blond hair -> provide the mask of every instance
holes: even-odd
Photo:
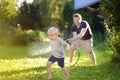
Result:
[[[55,34],[58,35],[58,29],[54,27],[50,27],[52,28],[49,28],[47,34],[49,35],[53,34],[51,35]]]

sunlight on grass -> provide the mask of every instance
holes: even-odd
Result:
[[[8,59],[5,60],[1,59],[0,62],[0,80],[4,79],[3,80],[7,77],[5,76],[9,77],[7,79],[9,80],[10,77],[10,80],[19,80],[20,77],[20,80],[22,80],[21,78],[23,77],[23,79],[26,77],[28,77],[34,74],[35,75],[41,75],[46,73],[46,69],[44,69],[46,65],[46,59],[44,58],[38,57],[40,58],[28,58],[16,59],[12,59],[8,60],[10,59],[6,60]]]
[[[50,54],[44,54],[36,56],[27,56],[30,54],[25,52],[28,50],[28,46],[9,46],[5,47],[0,46],[0,80],[47,80],[47,72],[46,63]],[[73,66],[73,65],[76,61],[78,58],[78,54],[76,53],[74,57],[74,59],[72,63],[69,63],[69,53],[66,52],[65,63],[65,65],[67,69],[70,74],[70,79],[68,80],[118,80],[120,75],[119,67],[115,66],[114,65],[109,63],[110,59],[111,59],[111,55],[114,54],[110,51],[105,50],[103,51],[99,50],[95,48],[94,49],[97,58],[98,66],[94,66],[92,62],[92,61],[89,56],[82,47],[79,51],[80,51],[80,58],[77,64]],[[64,79],[64,75],[62,71],[59,66],[58,67],[57,63],[56,63],[52,65],[52,69],[53,79],[51,80],[62,80]],[[7,51],[8,50],[10,51]]]
[[[28,48],[27,46],[16,46],[4,45],[0,45],[0,58],[3,58],[1,59],[6,58],[4,59],[8,58],[6,59],[16,58],[27,57],[28,55],[26,52]]]
[[[47,59],[43,58],[39,57],[41,58],[30,58],[16,59],[6,60],[8,59],[4,60],[1,59],[0,62],[0,66],[1,64],[0,68],[0,72],[7,71],[9,72],[10,71],[22,70],[30,68],[38,67],[42,66],[41,67],[46,65],[45,62],[46,64],[46,60]]]

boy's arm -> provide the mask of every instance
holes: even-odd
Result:
[[[70,46],[65,40],[64,43],[65,47],[66,45],[66,50],[69,50]]]

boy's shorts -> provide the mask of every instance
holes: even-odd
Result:
[[[72,50],[76,50],[78,48],[83,46],[87,52],[88,52],[92,51],[93,41],[93,39],[83,40],[79,39],[74,42],[72,44],[70,49]]]
[[[57,61],[57,62],[60,67],[64,67],[64,58],[57,58],[52,55],[51,55],[49,59],[47,60],[53,63],[52,64]]]

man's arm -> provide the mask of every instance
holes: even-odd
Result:
[[[79,39],[83,37],[85,34],[87,30],[87,28],[83,28],[82,30],[81,28],[81,32],[74,38],[78,39],[79,37]]]
[[[85,34],[87,30],[87,28],[85,28],[81,29],[81,31],[77,36],[77,33],[75,32],[73,32],[73,38],[70,38],[69,41],[71,43],[75,41],[77,39],[78,39],[82,38]]]
[[[77,36],[77,32],[73,32],[73,37],[76,37]]]

